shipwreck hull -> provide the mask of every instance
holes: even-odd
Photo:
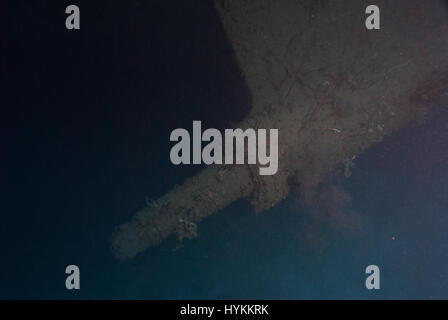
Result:
[[[426,113],[428,101],[448,92],[448,72],[448,16],[444,2],[436,0],[425,1],[424,5],[416,0],[376,1],[381,10],[381,30],[368,31],[365,27],[365,8],[371,3],[355,0],[344,1],[252,0],[218,0],[214,3],[252,96],[252,110],[238,128],[279,128],[279,170],[274,176],[259,176],[257,165],[214,166],[208,168],[141,210],[128,222],[118,227],[111,239],[111,248],[118,258],[130,258],[174,235],[180,240],[196,236],[196,223],[242,197],[248,197],[257,213],[273,206],[289,195],[291,178],[297,183],[305,201],[311,202],[319,185],[330,173],[350,163],[351,159],[373,145],[382,141],[384,137]]]

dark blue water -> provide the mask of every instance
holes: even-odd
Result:
[[[227,299],[232,298],[307,299],[448,298],[448,242],[446,230],[448,226],[448,157],[447,112],[436,112],[423,124],[413,124],[358,157],[351,177],[340,186],[352,198],[344,210],[351,213],[349,226],[315,221],[294,195],[270,210],[255,216],[247,201],[241,200],[199,224],[199,237],[176,251],[170,241],[127,262],[116,261],[108,248],[108,238],[116,226],[128,220],[144,203],[145,196],[156,198],[201,169],[197,167],[173,167],[169,160],[169,133],[176,127],[190,128],[192,120],[202,120],[206,127],[224,128],[239,121],[249,111],[250,97],[216,15],[210,3],[190,1],[171,3],[156,0],[147,5],[137,1],[79,2],[83,20],[80,33],[67,33],[64,28],[64,4],[50,6],[37,2],[10,1],[2,6],[8,28],[1,45],[6,51],[3,78],[8,85],[1,104],[7,109],[2,119],[3,165],[1,170],[3,203],[0,227],[0,298],[82,298]],[[372,263],[381,268],[381,291],[368,291],[365,287],[365,267]],[[65,290],[65,266],[77,264],[81,271],[81,291]],[[448,101],[437,101],[440,110]]]

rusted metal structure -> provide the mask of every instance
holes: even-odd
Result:
[[[131,221],[118,227],[111,239],[111,246],[116,256],[123,259],[130,258],[174,235],[180,240],[196,236],[198,222],[240,198],[247,197],[257,212],[273,206],[289,194],[291,181],[298,185],[304,201],[311,203],[319,184],[331,173],[339,168],[348,176],[351,159],[396,130],[426,113],[429,100],[448,92],[448,11],[443,1],[435,0],[379,0],[375,2],[381,9],[381,30],[367,30],[365,26],[365,8],[372,3],[359,0],[216,0],[215,5],[252,95],[252,110],[238,128],[279,128],[279,170],[275,176],[260,176],[256,165],[215,166],[207,168],[138,212]]]

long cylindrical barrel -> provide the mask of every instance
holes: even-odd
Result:
[[[239,1],[217,0],[216,5],[253,97],[253,109],[239,128],[279,128],[279,169],[275,176],[260,176],[256,165],[216,166],[207,168],[136,214],[131,221],[118,227],[112,237],[112,249],[119,258],[130,258],[150,247],[159,244],[171,235],[176,235],[179,239],[195,237],[196,223],[240,198],[248,197],[258,213],[288,196],[290,179],[294,179],[299,185],[304,201],[312,199],[320,183],[338,167],[348,166],[353,157],[411,121],[417,114],[424,114],[428,106],[425,102],[448,91],[448,61],[445,56],[448,51],[448,17],[443,2],[436,0],[425,2],[425,11],[421,11],[421,2],[416,0],[377,1],[381,11],[381,30],[367,31],[364,25],[366,1],[351,1],[243,0]]]

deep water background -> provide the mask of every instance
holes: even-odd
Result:
[[[190,128],[193,120],[202,120],[204,126],[222,129],[238,122],[249,111],[250,97],[212,5],[206,1],[128,1],[78,1],[81,11],[81,31],[70,32],[65,29],[65,8],[69,2],[9,1],[1,3],[1,79],[3,84],[1,128],[2,146],[2,203],[0,229],[0,299],[75,298],[226,299],[234,298],[319,299],[448,298],[448,198],[447,99],[438,101],[435,110],[423,124],[413,124],[358,157],[352,176],[343,185],[352,198],[350,209],[361,223],[350,230],[323,224],[309,229],[310,215],[293,196],[265,213],[255,216],[247,201],[241,200],[199,224],[199,237],[176,251],[170,241],[127,262],[116,261],[108,248],[108,238],[116,226],[128,220],[145,202],[145,196],[157,198],[201,168],[197,167],[174,167],[169,160],[169,134],[176,127]],[[65,290],[65,266],[75,264],[81,268],[81,291]],[[377,264],[381,270],[381,291],[365,290],[365,266]]]

